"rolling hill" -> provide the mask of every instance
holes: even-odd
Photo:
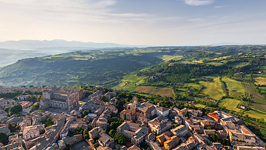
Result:
[[[15,63],[5,67],[0,68],[0,86],[27,86],[31,85],[36,86],[50,85],[65,86],[88,85],[98,85],[108,87],[117,90],[126,90],[132,92],[137,92],[146,95],[152,94],[171,97],[178,101],[195,101],[195,106],[208,107],[212,108],[217,107],[247,114],[257,114],[257,116],[266,116],[265,108],[266,106],[266,98],[265,85],[258,79],[264,79],[266,70],[266,46],[249,46],[226,46],[178,47],[160,47],[138,48],[123,48],[107,49],[95,51],[79,51],[42,57],[29,58],[20,60]],[[246,106],[248,110],[243,110],[238,106]]]
[[[118,83],[121,78],[125,75],[131,72],[159,63],[164,61],[159,56],[170,54],[174,54],[170,51],[161,51],[145,49],[139,49],[137,50],[131,50],[109,51],[81,51],[62,54],[49,56],[24,59],[20,60],[13,64],[0,69],[0,82],[1,86],[20,86],[24,85],[26,86],[30,85],[39,86],[47,85],[70,86],[85,84],[95,85],[97,84],[109,86]]]
[[[52,40],[50,41],[46,40],[42,41],[36,40],[22,40],[20,41],[12,41],[0,42],[0,67],[6,66],[16,62],[17,61],[21,59],[27,58],[40,57],[49,55],[53,55],[77,51],[85,51],[99,49],[97,50],[102,49],[105,51],[113,50],[117,50],[121,48],[122,47],[130,47],[127,45],[123,45],[112,43],[102,43],[84,42],[74,41],[56,40]]]
[[[158,98],[167,100],[176,106],[187,105],[207,110],[223,110],[232,114],[236,114],[240,116],[247,116],[265,121],[266,115],[266,87],[265,83],[266,75],[266,46],[260,45],[248,45],[246,46],[212,46],[190,47],[160,47],[138,48],[120,48],[106,49],[95,51],[79,51],[42,57],[29,58],[20,60],[13,64],[0,68],[0,86],[27,86],[31,85],[35,86],[52,85],[63,86],[94,85],[98,85],[110,88],[118,91],[123,90],[143,96],[147,99],[152,98]],[[262,133],[266,133],[266,127],[264,122],[261,127]]]

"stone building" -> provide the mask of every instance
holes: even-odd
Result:
[[[98,141],[101,146],[106,147],[113,147],[114,143],[115,143],[114,139],[105,133],[103,132],[101,135],[101,136]]]
[[[0,134],[2,132],[6,134],[8,136],[9,136],[11,132],[10,131],[8,128],[9,127],[3,126],[5,127],[0,127]]]
[[[116,97],[117,93],[116,95],[116,92],[107,92],[105,95],[106,99],[109,100],[113,97]]]
[[[180,136],[184,136],[188,134],[188,130],[186,126],[182,125],[179,126],[175,128],[170,130],[172,134],[178,136],[179,137]]]
[[[100,136],[100,134],[102,134],[104,132],[102,128],[98,127],[96,127],[94,128],[88,132],[90,138],[94,139],[95,138]]]
[[[124,119],[125,120],[129,120],[136,121],[136,110],[132,109],[127,109],[129,110],[124,110],[120,112],[120,118]]]
[[[23,121],[18,124],[20,126],[20,130],[23,131],[25,127],[30,126],[32,121],[31,122],[31,118],[29,117],[25,117]]]
[[[40,136],[40,133],[43,129],[44,131],[44,125],[37,125],[35,126],[28,126],[24,128],[23,133],[23,139],[26,140],[26,141],[37,137]]]
[[[81,94],[83,94],[83,91],[79,89],[68,89],[53,87],[47,87],[49,88],[45,88],[43,92],[43,98],[40,102],[40,107],[41,109],[45,109],[49,107],[71,110],[79,105],[78,103],[80,99],[81,98],[82,98]]]
[[[151,131],[151,132],[159,134],[161,134],[161,133],[166,131],[170,129],[172,125],[172,122],[167,120],[169,119],[168,118],[163,116],[162,114],[161,116],[159,116],[156,118],[148,122],[148,125]]]
[[[148,128],[144,127],[140,127],[138,124],[134,123],[124,122],[124,123],[120,125],[117,129],[117,132],[121,133],[121,134],[129,140],[130,140],[132,144],[134,144],[138,145],[142,143],[143,141],[144,143],[145,137],[148,133]]]

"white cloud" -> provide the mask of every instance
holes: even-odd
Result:
[[[220,13],[220,11],[213,11],[213,13],[206,13],[205,9],[191,10],[179,5],[177,10],[173,2],[174,10],[165,10],[159,5],[152,0],[147,0],[155,6],[150,9],[150,5],[130,5],[124,6],[128,3],[121,0],[0,0],[0,21],[0,41],[12,40],[31,39],[47,40],[60,39],[82,41],[105,42],[109,42],[134,45],[193,45],[223,42],[236,39],[240,41],[245,39],[264,40],[266,34],[265,22],[266,18],[265,12],[252,12],[256,10],[250,10],[245,14],[239,14],[238,11]],[[188,5],[197,6],[210,4],[216,2],[215,0],[175,0]],[[220,8],[218,4],[214,5],[210,8]],[[224,3],[222,8],[228,7]],[[247,23],[243,25],[242,22]]]
[[[195,6],[206,5],[210,4],[214,2],[214,0],[183,0],[186,4]]]
[[[7,14],[17,16],[26,17],[26,19],[34,19],[40,21],[40,20],[45,21],[64,21],[71,22],[69,21],[84,22],[118,22],[124,19],[132,18],[133,19],[147,17],[150,15],[143,13],[133,13],[129,12],[121,13],[115,13],[114,5],[117,3],[117,0],[74,0],[76,1],[70,0],[47,0],[43,1],[35,0],[25,0],[21,1],[13,0],[0,0],[0,9],[2,12],[2,14]]]

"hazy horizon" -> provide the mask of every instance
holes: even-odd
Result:
[[[42,40],[34,39],[23,39],[19,40],[14,40],[0,41],[1,43],[4,42],[13,42],[30,41],[37,41],[44,42],[57,41],[74,42],[90,43],[101,44],[116,44],[127,47],[152,47],[163,46],[161,47],[168,46],[199,46],[220,46],[241,45],[266,45],[266,41],[265,43],[252,44],[246,43],[228,43],[224,42],[208,44],[191,45],[132,45],[117,43],[105,42],[101,42],[85,41],[86,42],[82,41],[72,40],[56,39],[46,40],[47,39]],[[109,48],[107,47],[102,47],[105,48]],[[0,48],[2,48],[1,46]],[[21,50],[23,50],[22,48]]]
[[[144,1],[136,0],[132,1],[126,0],[79,0],[75,1],[67,0],[47,1],[25,0],[18,1],[14,0],[0,0],[0,5],[1,13],[0,18],[2,22],[0,25],[0,41],[37,40],[49,40],[60,39],[70,41],[92,42],[99,43],[114,43],[126,45],[169,46],[189,46],[212,45],[249,45],[266,44],[266,11],[264,8],[266,1],[256,0],[225,0],[221,1],[215,0],[148,0]]]

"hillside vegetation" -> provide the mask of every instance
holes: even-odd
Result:
[[[266,87],[264,84],[266,69],[266,46],[223,46],[221,47],[190,47],[176,52],[173,57],[164,56],[165,61],[161,63],[136,71],[129,76],[133,77],[137,80],[128,80],[125,77],[120,84],[114,87],[117,89],[126,89],[133,86],[135,87],[127,90],[153,94],[157,94],[163,96],[161,93],[156,93],[154,89],[167,88],[173,90],[174,99],[177,99],[176,103],[189,102],[193,102],[195,106],[208,108],[225,109],[237,113],[242,113],[248,115],[256,116],[257,119],[266,118]]]
[[[5,67],[0,69],[0,81],[2,86],[20,86],[24,85],[27,86],[31,85],[38,86],[49,85],[70,86],[86,84],[94,85],[98,84],[110,86],[111,85],[117,84],[120,79],[125,75],[133,71],[145,68],[145,67],[159,63],[163,61],[160,57],[166,54],[173,54],[167,50],[166,52],[153,50],[148,52],[148,48],[147,51],[143,50],[133,50],[129,51],[125,50],[121,51],[98,51],[78,52],[35,58],[26,59],[20,60],[14,64]]]
[[[88,85],[99,85],[107,87],[111,87],[115,90],[125,90],[142,94],[147,96],[152,95],[159,95],[163,97],[171,97],[172,103],[188,102],[197,106],[212,109],[226,109],[238,113],[242,113],[255,116],[259,119],[264,115],[266,119],[266,88],[264,79],[266,78],[266,46],[259,45],[255,46],[212,46],[190,47],[160,47],[119,49],[110,51],[83,51],[21,60],[16,63],[0,69],[0,84],[3,86],[27,86],[32,85],[36,86],[51,85],[65,86]]]

